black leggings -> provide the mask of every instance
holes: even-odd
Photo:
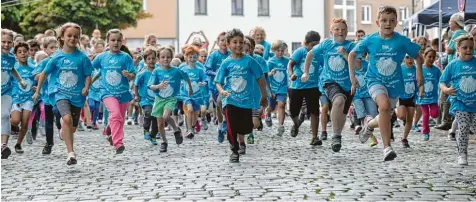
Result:
[[[55,113],[52,105],[48,105],[46,104],[44,105],[45,111],[45,124],[46,136],[46,140],[48,145],[53,146],[54,144],[53,138],[54,132],[54,120],[56,116],[56,125],[58,129],[61,129],[61,125],[60,121],[61,117],[57,111]]]
[[[152,110],[152,106],[143,106],[142,109],[144,116],[144,120],[143,127],[144,131],[149,131],[150,129],[150,136],[155,138],[158,132],[158,126],[156,117],[153,117],[151,114]]]

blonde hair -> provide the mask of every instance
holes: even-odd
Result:
[[[148,46],[149,44],[149,40],[153,37],[157,39],[157,36],[154,34],[149,34],[145,36],[144,39],[144,46],[143,46],[144,48]]]
[[[462,35],[455,39],[455,41],[457,45],[457,47],[459,47],[463,41],[467,41],[468,40],[472,42],[474,41],[472,40],[474,40],[472,36],[468,34],[464,34],[466,35]]]
[[[272,51],[276,51],[281,48],[286,49],[287,47],[287,46],[283,40],[277,40],[273,42],[271,48]]]
[[[263,27],[257,26],[255,27],[251,30],[250,36],[251,35],[254,39],[255,37],[255,35],[257,31],[261,31],[263,34],[263,40],[266,40],[266,36],[267,36],[265,31]]]
[[[58,40],[61,48],[62,46],[63,48],[64,42],[61,38],[64,34],[67,29],[73,27],[71,28],[76,28],[79,32],[79,34],[78,38],[80,36],[82,31],[80,26],[78,24],[70,22],[63,24],[60,29],[60,34],[58,36]]]
[[[39,60],[40,56],[44,56],[48,57],[48,54],[46,52],[42,51],[39,51],[35,54],[34,59],[34,60],[37,65],[40,61]]]
[[[108,31],[106,35],[106,40],[108,43],[110,35],[113,34],[120,34],[121,38],[120,36],[121,41],[123,39],[123,35],[121,31],[118,29],[112,29]],[[99,40],[98,41],[99,43]]]
[[[13,41],[14,34],[12,33],[14,32],[8,29],[2,29],[1,32],[2,37],[3,35],[7,35],[11,37]]]
[[[55,37],[51,37],[51,36],[49,37],[44,37],[43,39],[43,43],[42,41],[43,48],[47,48],[49,44],[53,43],[57,44],[55,43],[58,43],[58,41]]]

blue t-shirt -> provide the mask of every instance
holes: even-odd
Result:
[[[122,70],[127,70],[129,73],[136,74],[136,69],[133,62],[132,58],[126,53],[121,51],[120,53],[112,53],[109,51],[102,53],[96,57],[92,63],[93,68],[100,70],[98,75],[101,76],[101,89],[100,87],[101,100],[108,97],[114,97],[118,99],[119,103],[124,103],[128,102],[133,99],[130,90],[129,80],[122,74]]]
[[[288,81],[287,66],[289,62],[288,58],[283,57],[280,59],[275,58],[277,57],[272,57],[268,62],[269,71],[276,70],[275,74],[269,77],[270,86],[271,86],[272,93],[277,94],[282,94],[286,95],[288,90]]]
[[[41,98],[39,98],[40,101],[41,99],[43,103],[47,105],[52,105],[50,99],[49,101],[49,96],[48,91],[50,88],[49,84],[49,79],[51,76],[52,75],[48,75],[46,79],[44,81],[40,92]],[[51,57],[48,57],[38,63],[34,71],[33,70],[33,75],[37,76],[35,75],[42,73],[45,68],[49,61],[50,61]]]
[[[15,66],[16,60],[15,56],[11,54],[5,54],[7,55],[2,54],[1,57],[1,67],[2,71],[1,76],[1,95],[11,95],[12,87],[12,81],[13,79],[12,70]]]
[[[170,67],[170,69],[166,69],[162,67],[156,67],[152,73],[152,76],[151,76],[147,85],[150,90],[150,85],[158,85],[164,81],[168,81],[168,85],[165,88],[157,90],[155,92],[158,97],[163,99],[167,98],[171,98],[178,97],[176,96],[180,93],[181,81],[183,80],[187,80],[189,79],[187,74],[178,68],[174,67]]]
[[[418,98],[414,96],[418,95],[419,90],[416,79],[416,68],[417,67],[413,66],[409,68],[404,64],[402,64],[401,67],[404,85],[404,91],[401,91],[399,98],[404,99],[410,99],[412,98],[414,99]]]
[[[365,75],[368,69],[368,61],[364,59],[361,59],[361,66],[360,70],[354,69],[355,75],[355,77],[359,84],[359,87],[357,88],[353,99],[355,100],[356,99],[368,98],[372,97],[370,95],[366,84]]]
[[[202,68],[198,66],[193,67],[192,69],[189,65],[185,65],[181,67],[181,70],[187,74],[190,80],[193,94],[192,95],[188,95],[188,84],[185,83],[184,86],[184,96],[187,99],[199,100],[203,98],[203,91],[207,91],[206,90],[205,86],[201,87],[200,87],[199,83],[202,82],[206,82],[206,77],[204,72]]]
[[[12,101],[13,104],[20,104],[24,103],[28,101],[33,101],[32,97],[34,93],[32,89],[33,86],[36,86],[36,82],[34,80],[34,76],[33,72],[35,68],[34,67],[27,64],[26,65],[22,65],[17,62],[15,65],[15,69],[16,69],[18,73],[26,83],[27,84],[26,88],[22,88],[20,84],[17,80],[13,80]]]
[[[324,64],[323,67],[322,76],[323,84],[330,83],[336,83],[340,85],[345,91],[350,91],[351,87],[348,64],[347,60],[338,52],[339,47],[344,47],[345,52],[349,53],[353,49],[355,45],[353,42],[347,40],[342,43],[339,43],[333,40],[326,40],[313,48],[312,51],[314,55],[322,55]]]
[[[27,61],[28,65],[32,67],[36,67],[36,64],[33,58],[29,57],[28,56]]]
[[[367,36],[357,44],[353,51],[358,54],[369,53],[369,58],[370,65],[366,75],[368,88],[376,84],[384,85],[387,89],[390,98],[397,98],[400,94],[403,87],[403,81],[401,69],[399,67],[406,54],[415,59],[418,54],[420,49],[419,45],[410,41],[410,39],[396,32],[395,31],[392,38],[388,39],[384,39],[380,37],[378,32]]]
[[[154,102],[155,96],[155,92],[148,88],[148,83],[152,75],[153,69],[151,72],[149,69],[145,69],[139,73],[134,81],[134,85],[138,88],[138,93],[140,98],[140,102],[139,103],[141,107],[146,106],[152,106]]]
[[[138,71],[137,72],[143,71],[142,70],[145,66],[145,62],[143,58],[139,63],[138,65],[138,69],[137,67]]]
[[[416,103],[419,105],[429,104],[433,104],[438,103],[439,83],[439,81],[441,76],[441,72],[439,68],[434,65],[433,64],[431,68],[430,68],[423,66],[422,70],[424,82],[424,97],[422,98],[418,96]]]
[[[234,59],[230,57],[224,60],[221,66],[218,71],[215,79],[215,83],[220,83],[225,91],[229,92],[229,96],[227,98],[223,97],[222,99],[223,103],[223,107],[229,104],[237,107],[249,109],[254,109],[254,103],[253,92],[256,87],[252,86],[253,80],[255,80],[263,75],[262,70],[258,63],[251,56],[247,55],[242,55],[244,56],[238,59]]]
[[[452,96],[453,98],[451,104],[450,111],[453,116],[457,110],[458,111],[476,113],[476,59],[474,56],[471,60],[467,61],[463,61],[457,58],[450,62],[444,71],[440,79],[440,83],[445,83],[449,88],[450,85],[456,89],[456,96]]]
[[[65,53],[62,51],[57,51],[48,63],[43,71],[44,71],[46,75],[51,75],[49,78],[49,86],[53,87],[52,91],[49,91],[50,94],[54,94],[54,104],[59,100],[65,99],[70,101],[73,106],[83,108],[85,101],[85,96],[82,95],[82,90],[85,86],[85,82],[86,78],[91,76],[92,67],[89,58],[84,53],[77,49],[71,53]],[[53,100],[49,99],[51,103]]]
[[[271,46],[272,46],[269,42],[265,41],[263,41],[262,40],[261,45],[263,45],[264,49],[263,53],[263,57],[266,61],[270,59],[270,58],[274,56],[274,53],[271,52]]]
[[[210,54],[210,55],[207,59],[207,60],[205,64],[205,72],[208,77],[208,86],[210,90],[215,91],[217,90],[214,82],[216,74],[222,63],[231,53],[231,52],[227,50],[228,51],[224,54],[222,53],[218,50],[217,50]]]
[[[102,80],[98,79],[90,85],[90,87],[88,97],[89,98],[100,102],[101,100],[101,96],[100,92],[101,86],[101,81]],[[92,73],[92,77],[100,72],[99,69],[94,69]]]
[[[260,104],[261,94],[257,80],[258,78],[252,80],[252,84],[250,85],[254,86],[253,93],[254,105],[254,109],[260,109]],[[269,68],[267,62],[260,56],[255,54],[251,57],[256,60],[256,61],[259,65],[260,68],[261,66],[262,75],[259,77],[263,77],[261,78],[265,79],[264,73],[269,73]]]
[[[306,46],[303,46],[299,48],[292,54],[291,58],[295,63],[295,65],[293,69],[293,73],[297,76],[296,80],[291,82],[291,88],[294,89],[302,89],[317,88],[319,85],[319,73],[318,75],[320,63],[314,58],[312,62],[311,63],[309,70],[309,78],[307,82],[303,82],[301,81],[301,77],[304,72],[305,66],[305,62],[308,51]]]

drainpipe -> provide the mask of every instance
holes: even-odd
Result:
[[[176,0],[176,41],[177,43],[175,52],[176,51],[177,53],[179,49],[180,51],[180,39],[179,41],[180,33],[179,35],[180,31],[180,26],[179,9],[179,1],[181,0]]]

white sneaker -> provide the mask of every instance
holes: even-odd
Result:
[[[204,130],[208,130],[208,125],[206,120],[202,120],[201,123],[201,129]]]
[[[285,130],[284,126],[282,125],[278,127],[278,131],[277,136],[281,137],[283,134]]]
[[[40,125],[39,128],[40,133],[42,136],[46,136],[46,134],[45,127],[42,125]]]
[[[388,147],[383,150],[384,156],[384,161],[389,161],[394,160],[397,156],[397,155],[391,146]]]
[[[26,135],[26,140],[28,144],[33,144],[33,140],[32,136],[31,131],[32,130],[28,129]]]
[[[458,164],[461,165],[468,165],[467,156],[467,154],[461,154],[460,156],[459,154],[458,160]]]
[[[132,118],[128,118],[126,122],[127,125],[132,125],[133,123],[133,122]]]

